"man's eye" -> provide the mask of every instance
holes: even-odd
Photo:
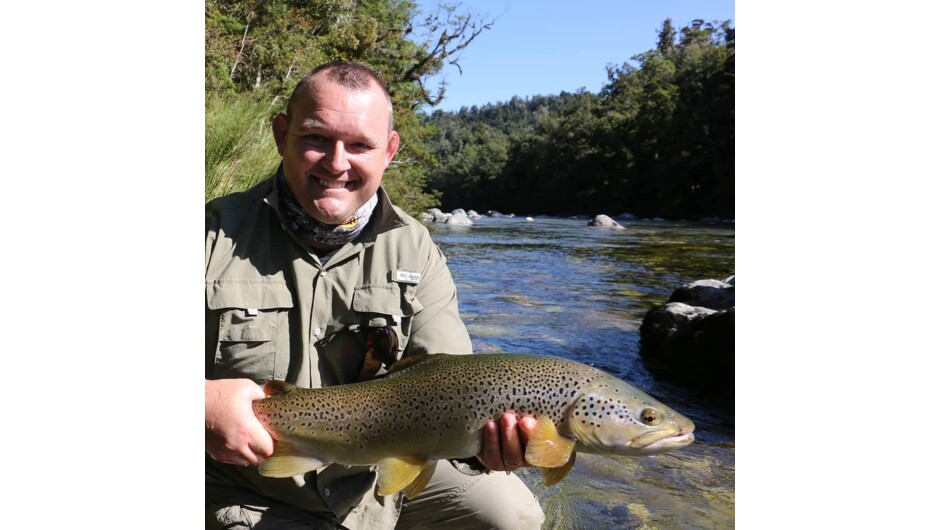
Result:
[[[318,143],[322,143],[328,141],[324,136],[317,134],[304,135],[304,139],[309,142]]]

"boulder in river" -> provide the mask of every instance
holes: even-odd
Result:
[[[610,217],[601,213],[600,215],[595,216],[595,218],[587,223],[589,227],[592,226],[607,227],[617,229],[624,229],[624,227],[615,221]]]
[[[459,225],[469,226],[474,224],[472,220],[464,213],[453,213],[447,218],[445,222],[446,224]],[[464,212],[461,209],[460,212]]]
[[[726,280],[701,280],[678,288],[664,305],[653,308],[647,312],[640,329],[640,355],[647,367],[654,376],[723,397],[734,397],[734,276]]]
[[[432,208],[427,211],[433,217],[433,221],[437,223],[442,223],[446,221],[446,219],[452,214],[442,212],[439,208]]]

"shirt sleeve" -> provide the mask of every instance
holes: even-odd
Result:
[[[209,379],[213,370],[213,365],[219,334],[219,316],[218,311],[209,310],[208,299],[206,299],[205,310],[205,339],[206,343],[205,350],[205,376]],[[205,261],[206,270],[208,273],[210,261],[217,237],[219,228],[219,220],[218,216],[212,209],[206,206],[206,221],[205,228],[206,232],[205,249],[206,250]]]

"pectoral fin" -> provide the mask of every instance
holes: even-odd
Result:
[[[572,452],[570,458],[567,463],[560,467],[552,468],[541,468],[541,473],[545,486],[551,486],[559,482],[567,476],[571,470],[575,462],[577,452]]]
[[[327,464],[316,458],[301,453],[293,446],[284,442],[278,442],[275,449],[274,453],[259,466],[259,472],[262,476],[278,478],[283,478],[301,474],[318,469]]]
[[[424,460],[410,457],[390,457],[380,461],[378,465],[378,494],[382,496],[393,494],[403,489],[413,483],[423,471],[423,467],[428,463]],[[427,483],[420,486],[422,490]]]
[[[575,445],[575,441],[564,437],[559,434],[552,420],[547,416],[542,416],[538,418],[536,427],[527,444],[525,458],[528,463],[536,467],[557,468],[566,465],[571,458]]]
[[[404,491],[405,496],[409,499],[413,499],[421,493],[427,485],[436,468],[437,461],[425,463],[420,473],[417,477]]]

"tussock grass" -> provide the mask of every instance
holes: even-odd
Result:
[[[249,94],[207,94],[205,112],[205,200],[246,189],[272,175],[280,160],[270,129],[271,119],[278,110],[265,101],[258,101]]]

